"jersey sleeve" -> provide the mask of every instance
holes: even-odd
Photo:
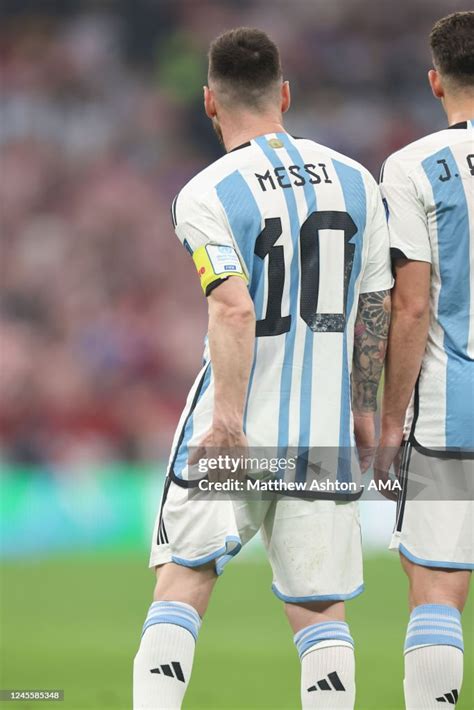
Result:
[[[365,234],[368,244],[367,254],[361,282],[360,293],[367,293],[391,289],[393,284],[390,256],[389,236],[383,204],[375,181],[371,177],[368,205],[368,219]]]
[[[204,293],[207,297],[212,290],[230,276],[236,276],[248,283],[248,276],[245,265],[241,257],[232,235],[230,228],[215,195],[211,192],[204,196],[199,198],[180,193],[175,199],[171,209],[174,228],[177,236],[191,255],[196,267]]]
[[[392,258],[403,257],[412,260],[423,261],[431,263],[432,259],[426,212],[423,201],[419,193],[415,182],[412,178],[410,172],[400,159],[395,155],[388,158],[383,169],[380,187],[386,210],[389,230]]]

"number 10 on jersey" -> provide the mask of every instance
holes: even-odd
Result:
[[[299,234],[299,251],[300,255],[299,270],[300,286],[299,315],[313,332],[343,332],[345,328],[348,289],[354,261],[355,244],[350,241],[357,231],[357,227],[352,218],[347,212],[331,211],[318,211],[310,214],[302,225]],[[284,246],[276,244],[282,233],[282,223],[280,218],[267,218],[264,227],[256,240],[254,252],[256,256],[263,260],[267,259],[268,289],[265,317],[256,323],[256,337],[280,335],[290,331],[292,314],[282,315],[282,303],[285,281],[285,269]],[[340,247],[330,241],[334,238],[343,240]],[[330,231],[340,233],[331,235]],[[324,288],[320,287],[324,281]]]

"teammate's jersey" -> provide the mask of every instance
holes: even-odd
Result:
[[[254,360],[249,383],[244,425],[250,446],[270,447],[351,446],[353,441],[350,384],[353,350],[353,332],[359,294],[389,289],[392,285],[387,225],[377,184],[361,165],[311,140],[293,138],[285,133],[263,135],[231,151],[194,177],[175,198],[172,210],[177,236],[192,254],[206,246],[205,261],[195,260],[203,277],[209,268],[224,275],[241,270],[246,275],[257,318]],[[206,351],[205,364],[192,389],[175,438],[170,469],[175,476],[185,475],[187,452],[211,428],[213,401],[212,364]]]
[[[391,244],[394,255],[431,263],[430,324],[427,345],[417,386],[406,424],[407,433],[411,430],[414,443],[426,449],[474,449],[474,323],[473,319],[474,299],[474,142],[473,121],[466,121],[416,141],[389,157],[382,172],[381,191],[386,204]]]

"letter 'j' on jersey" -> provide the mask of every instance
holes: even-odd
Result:
[[[413,402],[407,420],[407,430],[411,429],[413,440],[426,449],[446,449],[463,454],[474,450],[474,223],[474,121],[465,121],[416,141],[389,157],[382,172],[381,189],[387,211],[392,255],[431,263],[430,325],[427,346]]]
[[[385,214],[377,185],[368,172],[357,163],[317,143],[280,133],[260,136],[224,156],[193,178],[180,192],[171,207],[176,234],[191,254],[204,247],[222,247],[218,276],[232,275],[237,255],[255,307],[257,321],[255,353],[250,379],[244,425],[250,445],[267,447],[352,446],[350,383],[353,349],[353,333],[359,293],[390,289],[392,282]],[[178,477],[186,465],[187,447],[195,445],[211,424],[213,389],[212,364],[206,351],[205,364],[192,389],[174,442],[173,471]]]

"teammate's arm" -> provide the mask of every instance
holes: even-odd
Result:
[[[391,303],[390,290],[386,289],[379,291],[360,294],[355,328],[352,378],[352,406],[356,441],[358,448],[361,467],[363,472],[370,466],[375,448],[375,413],[377,409],[377,394],[384,361],[389,328]]]
[[[431,269],[431,263],[397,258],[395,265],[395,284],[392,294],[392,318],[389,333],[385,372],[384,392],[382,406],[381,436],[374,463],[374,478],[376,482],[384,483],[388,480],[390,469],[397,456],[403,437],[405,416],[420,369],[426,345],[430,314],[429,300]],[[384,493],[384,489],[380,486],[379,491],[388,498],[396,498],[391,492]]]
[[[420,369],[426,345],[430,314],[429,299],[431,271],[430,263],[397,258],[395,265],[395,284],[392,294],[392,318],[389,333],[385,372],[385,379],[382,409],[382,429],[380,445],[382,449],[398,449],[402,439],[405,416]]]
[[[395,283],[392,295],[392,321],[389,334],[382,408],[382,422],[380,443],[375,462],[375,479],[385,481],[402,441],[405,416],[420,369],[426,343],[429,324],[429,304],[431,269],[431,247],[420,179],[410,166],[405,164],[398,153],[387,160],[380,188],[386,204],[392,254],[394,261]]]
[[[245,438],[243,432],[243,418],[250,373],[253,360],[255,335],[255,315],[254,306],[245,283],[242,279],[231,276],[211,292],[208,298],[209,318],[208,336],[214,379],[214,407],[211,439],[207,441],[207,446],[226,447],[236,447],[245,445]]]
[[[395,285],[392,292],[392,319],[388,339],[387,355],[385,365],[385,378],[382,405],[382,423],[379,443],[374,465],[374,480],[383,484],[388,480],[391,467],[396,458],[402,442],[405,416],[421,366],[427,340],[430,317],[429,297],[430,293],[431,265],[425,261],[410,261],[406,259],[398,259],[395,263]],[[388,498],[395,498],[391,493],[385,493],[381,485],[380,492]]]

